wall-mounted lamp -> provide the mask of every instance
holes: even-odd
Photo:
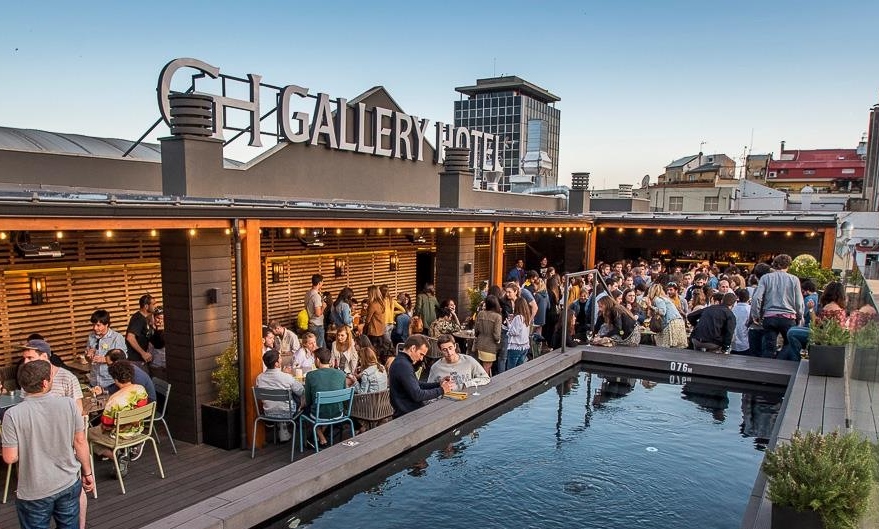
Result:
[[[470,262],[465,262],[463,265],[463,271],[465,274],[470,273],[472,273],[473,269],[473,264]]]
[[[344,258],[340,257],[336,257],[334,260],[334,273],[335,277],[340,277],[344,275],[346,266],[346,262]]]
[[[279,262],[273,262],[271,266],[271,282],[276,283],[280,282],[280,278],[283,271],[283,264]]]
[[[211,305],[219,303],[219,292],[218,288],[209,288],[206,292],[206,300],[207,304]]]
[[[398,270],[399,261],[398,259],[398,255],[396,254],[390,254],[389,259],[389,271],[394,272]]]
[[[45,304],[48,300],[47,289],[47,278],[44,276],[32,276],[30,279],[30,287],[31,303],[35,305]]]

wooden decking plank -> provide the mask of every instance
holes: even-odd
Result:
[[[823,423],[824,403],[826,379],[822,377],[809,376],[804,397],[802,410],[800,416],[798,427],[801,430],[821,431]]]
[[[825,377],[825,398],[824,396],[825,407],[830,408],[845,408],[845,383],[843,377]]]

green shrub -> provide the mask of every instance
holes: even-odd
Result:
[[[832,270],[823,268],[814,257],[808,254],[803,254],[796,257],[792,262],[787,272],[801,279],[805,279],[809,278],[815,281],[817,287],[820,291],[830,282],[836,280],[837,276]]]
[[[874,320],[868,322],[859,328],[852,332],[852,337],[855,347],[862,348],[875,348],[879,347],[879,322]]]
[[[218,394],[215,404],[220,407],[231,408],[238,406],[240,397],[239,388],[239,373],[238,358],[237,337],[233,331],[232,339],[225,349],[217,358],[217,368],[211,373],[211,379],[218,389]]]
[[[851,334],[849,330],[841,325],[835,318],[827,318],[820,321],[814,318],[810,326],[809,344],[815,345],[836,346],[842,346],[847,344],[850,340]]]
[[[789,443],[782,444],[767,453],[762,467],[769,480],[768,498],[775,504],[789,506],[799,511],[813,510],[818,512],[826,529],[854,529],[867,510],[870,493],[876,470],[876,461],[873,444],[854,433],[842,434],[836,432],[826,435],[813,432],[796,432]]]

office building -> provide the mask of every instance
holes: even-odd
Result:
[[[502,138],[498,159],[504,165],[499,190],[509,190],[510,179],[521,182],[528,180],[535,186],[557,186],[558,171],[560,111],[553,105],[561,99],[547,90],[515,76],[503,76],[476,80],[476,85],[456,87],[462,98],[454,103],[454,126],[492,133]]]

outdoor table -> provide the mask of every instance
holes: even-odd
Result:
[[[460,330],[453,333],[452,334],[458,343],[461,351],[472,356],[476,356],[476,352],[474,350],[474,345],[476,336],[473,330]]]
[[[0,395],[0,409],[5,409],[11,407],[20,403],[23,401],[23,395],[20,390],[16,390],[13,394],[7,395]]]
[[[88,394],[84,393],[83,400],[83,414],[88,415],[95,413],[103,412],[107,401],[110,395],[104,394],[95,397],[89,392]]]

